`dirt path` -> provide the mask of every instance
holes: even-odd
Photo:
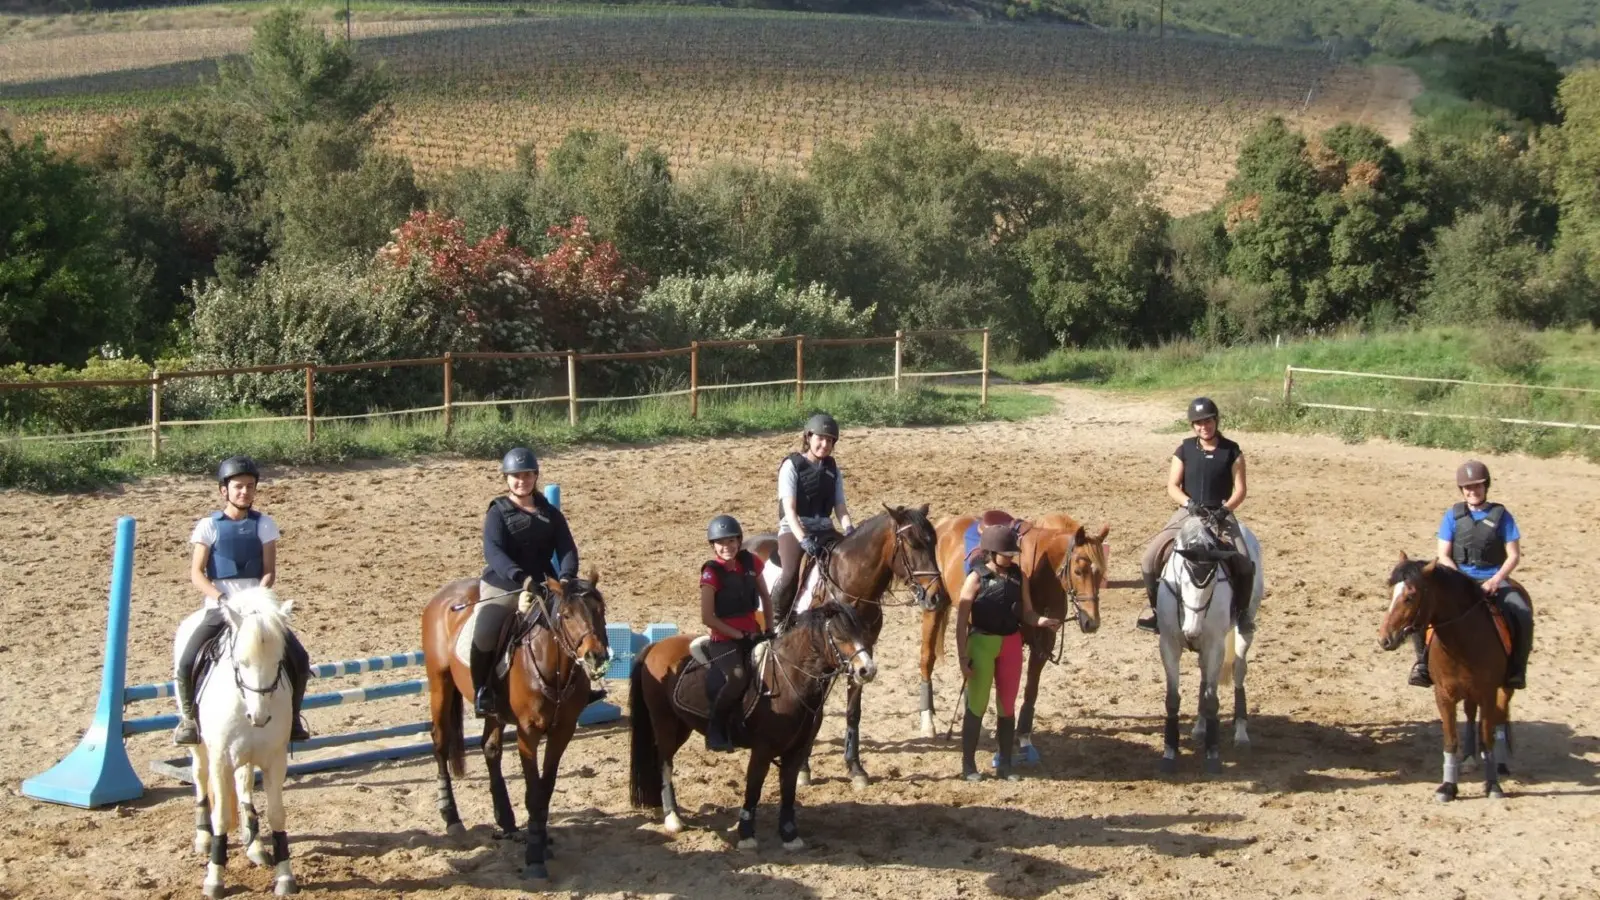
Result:
[[[822,782],[801,794],[800,827],[812,848],[792,855],[777,848],[774,781],[759,815],[760,852],[742,854],[729,846],[744,759],[710,756],[691,744],[677,766],[680,803],[695,829],[673,840],[626,802],[626,728],[586,730],[568,753],[553,814],[561,854],[553,866],[556,890],[611,897],[747,898],[1048,896],[1228,898],[1300,895],[1591,898],[1600,890],[1592,848],[1600,843],[1600,704],[1591,635],[1600,622],[1587,589],[1600,575],[1592,550],[1600,487],[1595,466],[1564,460],[1493,459],[1496,496],[1512,506],[1527,536],[1525,575],[1541,614],[1530,689],[1514,705],[1519,745],[1508,801],[1490,804],[1470,778],[1453,806],[1429,802],[1440,759],[1430,695],[1403,685],[1409,655],[1381,653],[1375,640],[1390,562],[1399,549],[1424,552],[1450,495],[1454,453],[1379,444],[1348,446],[1332,439],[1243,434],[1254,487],[1244,514],[1265,545],[1269,589],[1250,676],[1255,754],[1242,758],[1224,741],[1225,775],[1203,780],[1189,752],[1176,779],[1157,779],[1162,684],[1154,641],[1131,628],[1143,597],[1130,589],[1107,592],[1100,633],[1067,635],[1067,663],[1047,670],[1036,730],[1044,764],[1022,784],[962,783],[954,747],[916,738],[915,617],[896,608],[877,653],[883,673],[867,693],[863,750],[875,784],[855,793],[841,773],[841,716],[829,714],[814,769]],[[112,520],[122,512],[140,518],[130,683],[163,679],[172,626],[195,602],[183,578],[187,531],[213,495],[204,480],[157,479],[91,497],[59,498],[0,492],[0,669],[9,702],[0,707],[0,897],[195,897],[204,867],[191,852],[188,792],[151,776],[147,798],[114,811],[85,812],[35,804],[15,794],[19,782],[70,750],[90,716],[98,679]],[[440,582],[477,569],[479,515],[496,488],[492,464],[435,461],[268,474],[261,502],[283,525],[283,593],[299,600],[298,626],[314,657],[327,661],[415,647],[419,605]],[[1168,511],[1159,483],[1178,435],[1167,428],[1178,405],[1061,389],[1058,413],[1026,423],[931,429],[847,429],[840,455],[858,512],[885,502],[926,502],[949,514],[998,505],[1026,515],[1059,509],[1112,527],[1113,579],[1133,578],[1137,548]],[[565,453],[546,461],[545,477],[559,482],[586,561],[602,569],[613,621],[689,623],[703,522],[720,510],[767,527],[775,466],[792,439],[783,435]],[[471,834],[447,841],[434,811],[432,763],[395,764],[297,780],[287,795],[296,865],[310,897],[519,897],[520,847],[492,841],[482,764],[474,757],[458,793]],[[317,731],[420,719],[426,706],[416,697],[311,713]],[[171,754],[162,735],[130,740],[136,767]],[[938,676],[939,716],[948,716],[960,680],[947,659]],[[264,891],[267,875],[233,864],[235,890]],[[1194,710],[1194,657],[1185,662],[1185,713]]]
[[[1408,141],[1414,119],[1411,103],[1424,89],[1420,77],[1413,71],[1402,66],[1386,65],[1373,65],[1368,67],[1373,77],[1372,92],[1355,123],[1369,125],[1391,143],[1397,146]]]

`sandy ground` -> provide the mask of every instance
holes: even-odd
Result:
[[[1494,459],[1495,495],[1513,508],[1527,537],[1524,571],[1541,616],[1530,689],[1514,702],[1519,744],[1508,801],[1489,802],[1471,777],[1453,806],[1430,802],[1440,762],[1431,695],[1403,685],[1409,653],[1383,654],[1376,640],[1390,562],[1401,548],[1423,552],[1451,495],[1452,452],[1273,435],[1243,435],[1254,486],[1244,514],[1265,545],[1268,587],[1250,677],[1254,754],[1241,758],[1224,739],[1225,775],[1205,779],[1188,747],[1177,778],[1157,778],[1162,684],[1155,642],[1131,628],[1143,596],[1126,588],[1107,592],[1101,632],[1069,635],[1065,664],[1047,669],[1036,731],[1044,763],[1023,783],[961,783],[956,748],[916,736],[915,616],[894,609],[879,648],[880,678],[867,692],[863,757],[875,783],[857,793],[843,775],[838,691],[813,766],[820,783],[801,792],[800,825],[811,849],[787,854],[776,842],[775,774],[758,822],[761,850],[739,853],[729,842],[744,756],[712,757],[692,744],[678,760],[679,801],[695,828],[674,839],[626,801],[627,732],[616,726],[583,731],[568,753],[554,806],[554,891],[614,897],[1188,897],[1272,896],[1595,897],[1600,890],[1596,662],[1582,650],[1600,619],[1582,588],[1600,575],[1590,532],[1600,494],[1594,466],[1566,460]],[[17,794],[19,783],[70,750],[90,717],[97,687],[114,516],[139,517],[130,684],[164,678],[171,629],[196,602],[184,579],[187,532],[214,495],[204,480],[158,479],[86,498],[0,493],[0,671],[7,688],[0,710],[0,897],[197,896],[203,864],[192,852],[188,789],[151,775],[144,800],[93,813],[37,804]],[[417,646],[419,606],[439,583],[477,568],[479,514],[496,489],[492,464],[446,461],[268,473],[261,502],[283,525],[282,592],[299,601],[298,626],[315,659],[341,659]],[[923,430],[850,430],[840,451],[856,509],[916,500],[948,514],[999,505],[1023,514],[1060,510],[1112,526],[1114,580],[1134,577],[1137,547],[1168,513],[1160,482],[1172,445],[1171,410],[1148,402],[1063,390],[1058,413],[1032,422]],[[771,515],[772,473],[791,438],[778,435],[625,449],[584,449],[548,459],[545,477],[559,482],[585,559],[603,571],[613,621],[689,623],[704,521],[725,510],[760,528]],[[492,840],[482,763],[474,756],[457,791],[471,834],[446,840],[434,809],[431,760],[305,777],[287,791],[295,866],[311,897],[518,897],[521,847]],[[425,716],[421,697],[311,713],[314,731]],[[267,890],[267,874],[234,860],[229,876],[237,894]],[[172,753],[163,734],[129,741],[137,767]],[[959,680],[947,659],[937,677],[942,732]],[[1194,709],[1195,663],[1185,663],[1185,715]]]

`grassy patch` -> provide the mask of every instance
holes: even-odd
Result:
[[[1593,330],[1530,332],[1488,326],[1475,329],[1434,329],[1376,334],[1347,334],[1274,345],[1212,348],[1185,341],[1147,350],[1062,351],[1035,362],[997,367],[1002,376],[1027,382],[1071,382],[1112,388],[1212,395],[1222,402],[1232,425],[1260,430],[1334,434],[1351,441],[1382,437],[1411,444],[1483,452],[1523,452],[1544,456],[1572,452],[1600,461],[1600,433],[1585,430],[1413,416],[1402,413],[1366,413],[1284,406],[1281,399],[1286,366],[1529,385],[1523,388],[1495,388],[1296,373],[1293,401],[1441,414],[1600,424],[1600,394],[1574,394],[1544,389],[1553,386],[1600,389],[1600,335]]]
[[[567,425],[565,409],[529,408],[502,411],[480,408],[458,412],[451,434],[446,435],[440,415],[432,414],[358,422],[319,423],[315,442],[307,442],[302,423],[261,423],[164,430],[161,458],[150,459],[147,434],[118,443],[65,445],[42,442],[0,444],[0,486],[51,492],[88,490],[157,473],[204,474],[221,458],[246,452],[265,464],[332,464],[358,459],[451,455],[469,458],[496,458],[512,445],[525,444],[546,452],[582,443],[643,443],[675,438],[699,438],[797,429],[808,412],[825,408],[839,418],[845,429],[868,426],[929,426],[993,420],[1018,420],[1047,413],[1054,407],[1051,399],[1020,390],[993,390],[989,409],[981,409],[976,388],[924,388],[896,394],[888,390],[821,387],[807,391],[805,409],[796,409],[792,393],[754,390],[702,396],[700,418],[691,418],[683,398],[585,406],[577,428]]]

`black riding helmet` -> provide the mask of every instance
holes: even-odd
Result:
[[[1467,460],[1456,471],[1456,481],[1458,488],[1474,484],[1482,483],[1487,491],[1491,483],[1491,477],[1487,466],[1479,460]]]
[[[707,528],[707,542],[713,542],[729,538],[742,538],[742,528],[739,522],[731,515],[721,514],[712,519]]]
[[[1209,397],[1198,397],[1189,404],[1187,416],[1190,423],[1211,419],[1219,419],[1220,415],[1216,405]]]
[[[823,436],[838,440],[840,436],[839,426],[834,417],[826,413],[817,413],[809,418],[805,427],[806,433]]]
[[[219,485],[227,485],[231,478],[247,475],[254,477],[259,481],[260,475],[257,465],[251,457],[241,455],[227,458],[221,463],[217,472],[217,478]]]
[[[506,453],[502,460],[500,472],[505,475],[529,472],[538,473],[539,468],[538,460],[531,450],[521,447],[517,447]]]

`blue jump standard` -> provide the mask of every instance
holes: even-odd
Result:
[[[22,793],[29,798],[83,808],[97,808],[140,798],[145,790],[128,757],[124,742],[125,737],[171,729],[177,722],[176,714],[124,719],[124,704],[174,696],[173,682],[125,687],[135,525],[133,516],[117,519],[102,685],[94,717],[79,745],[53,768],[23,782]],[[628,679],[635,656],[649,643],[677,634],[677,626],[654,622],[637,634],[625,624],[607,625],[607,639],[613,655],[604,678],[611,680]],[[376,748],[361,752],[293,763],[288,770],[291,776],[383,761],[431,754],[431,742]],[[414,680],[348,689],[307,696],[303,705],[306,710],[423,693],[425,680]],[[430,733],[431,722],[420,722],[318,737],[291,746],[296,753]],[[313,665],[313,678],[332,678],[422,665],[423,653],[410,652]],[[615,704],[597,701],[584,709],[578,722],[586,726],[620,720],[622,710]],[[187,781],[188,760],[153,761],[152,768],[159,773]],[[548,484],[544,492],[551,504],[560,507],[560,487]],[[466,739],[469,748],[481,745],[480,735]]]

